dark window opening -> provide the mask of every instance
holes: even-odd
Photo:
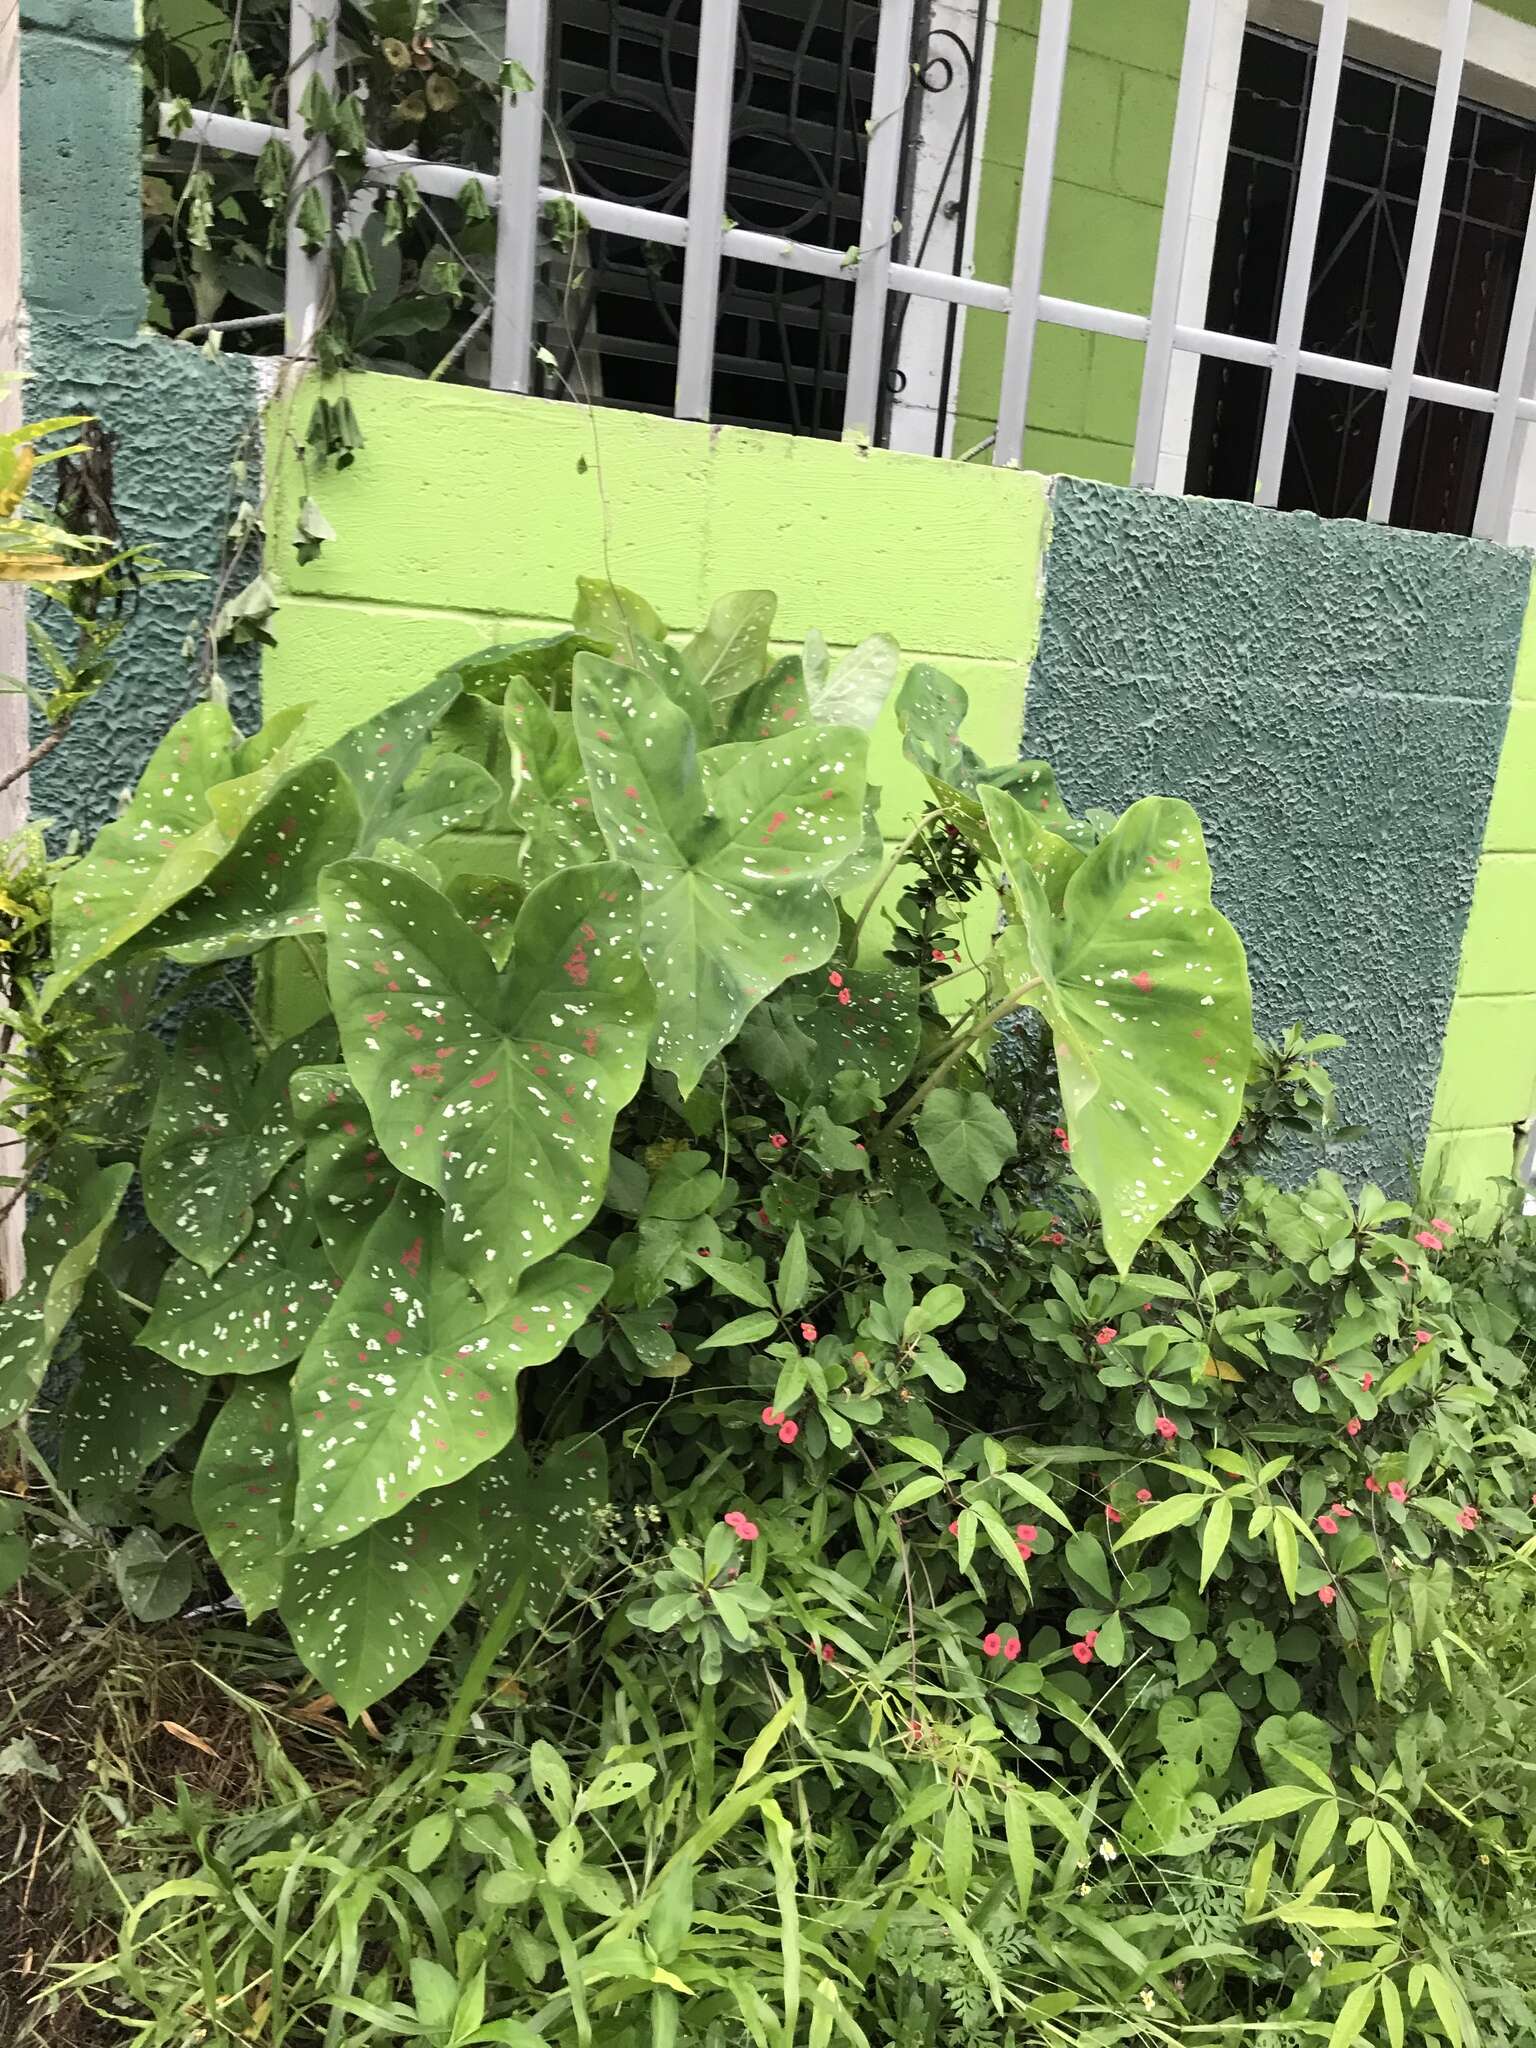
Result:
[[[1432,107],[1430,88],[1351,60],[1344,66],[1302,346],[1318,353],[1385,366],[1392,355]],[[1459,108],[1416,369],[1424,374],[1489,388],[1499,379],[1536,167],[1536,126],[1465,100]],[[1310,46],[1252,28],[1245,36],[1207,310],[1211,329],[1267,340],[1275,335],[1316,53]],[[1280,494],[1281,508],[1365,517],[1385,396],[1303,376],[1297,383]],[[1416,399],[1411,403],[1390,523],[1419,530],[1469,533],[1475,516],[1489,427],[1487,415]],[[1201,366],[1186,488],[1196,494],[1250,500],[1255,492],[1268,371],[1206,359]]]

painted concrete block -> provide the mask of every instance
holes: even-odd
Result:
[[[443,668],[484,646],[548,632],[550,622],[486,619],[462,614],[414,611],[398,605],[369,605],[293,597],[282,604],[275,622],[276,647],[268,651],[263,670],[263,697],[266,714],[301,703],[310,707],[305,730],[307,743],[318,750],[389,702],[421,687]]]
[[[1127,68],[1123,73],[1120,118],[1112,170],[1113,186],[1123,193],[1161,208],[1165,191],[1177,92],[1176,76]]]
[[[1457,990],[1461,996],[1536,994],[1536,855],[1532,854],[1485,855],[1480,865],[1462,953]]]
[[[1511,707],[1491,805],[1485,840],[1485,852],[1536,852],[1536,702],[1515,700]],[[1522,646],[1522,662],[1527,657]]]
[[[1536,1111],[1536,996],[1457,996],[1445,1038],[1444,1065],[1435,1102],[1435,1124],[1440,1131],[1512,1126]]]
[[[1425,1171],[1431,1189],[1440,1189],[1459,1200],[1476,1201],[1488,1191],[1490,1181],[1511,1179],[1517,1147],[1508,1125],[1488,1130],[1446,1132],[1432,1135],[1426,1148]]]

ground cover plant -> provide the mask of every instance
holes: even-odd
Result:
[[[1527,1224],[1351,1192],[1327,1173],[1288,1193],[1255,1171],[1273,1127],[1331,1128],[1322,1039],[1255,1050],[1242,945],[1216,909],[1196,818],[1172,798],[1074,819],[1043,763],[982,764],[963,742],[964,693],[879,637],[836,659],[818,639],[776,656],[765,593],[731,596],[683,643],[633,594],[591,584],[569,633],[475,656],[317,756],[286,718],[245,739],[205,703],[165,740],[130,807],[55,884],[38,1019],[79,1012],[115,1049],[95,1128],[49,1121],[28,1289],[0,1313],[0,1397],[29,1487],[3,1541],[27,1598],[78,1602],[94,1555],[145,1624],[233,1596],[263,1657],[324,1690],[341,1769],[296,1753],[227,1641],[212,1660],[260,1729],[257,1768],[237,1799],[216,1782],[76,1836],[93,1938],[52,1996],[129,2040],[351,2043],[1101,2043],[1259,2033],[1282,2042],[1528,2040],[1529,1566],[1535,1460],[1525,1334],[1536,1284]],[[868,787],[868,737],[891,700],[911,808]],[[31,1413],[54,1353],[75,1359],[67,1393]]]

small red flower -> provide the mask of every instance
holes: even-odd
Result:
[[[1436,1217],[1431,1219],[1431,1228],[1447,1235],[1453,1234],[1454,1226],[1449,1220]]]
[[[1156,1419],[1155,1428],[1157,1435],[1164,1440],[1172,1440],[1178,1436],[1178,1426],[1170,1417],[1160,1416]]]
[[[744,1516],[734,1525],[737,1535],[745,1542],[753,1542],[758,1539],[760,1532],[757,1525]]]
[[[1387,1491],[1392,1500],[1400,1504],[1405,1503],[1408,1497],[1405,1485],[1397,1480],[1388,1483]]]
[[[1018,1659],[1022,1647],[1020,1639],[1015,1635],[1011,1635],[1004,1641],[1002,1654],[1009,1663]]]
[[[918,1742],[924,1739],[924,1730],[922,1722],[914,1717],[908,1720],[908,1734],[911,1741]]]
[[[838,1000],[840,1005],[845,1006],[851,1005],[852,1001],[851,992],[845,988],[841,988],[838,992]]]
[[[780,1133],[772,1133],[770,1140],[772,1146],[776,1149],[782,1150],[788,1146],[789,1140],[786,1134]]]
[[[1015,1534],[1018,1541],[1025,1544],[1032,1544],[1038,1540],[1039,1531],[1035,1525],[1027,1524],[1020,1524],[1016,1526]]]
[[[1120,1525],[1123,1520],[1122,1514],[1112,1505],[1108,1505],[1105,1511],[1107,1521],[1113,1525]]]
[[[1090,1649],[1095,1649],[1099,1634],[1099,1630],[1093,1629],[1085,1633],[1084,1640]]]
[[[1364,1483],[1367,1492],[1373,1494],[1379,1494],[1383,1491],[1380,1483],[1372,1473],[1367,1476]]]
[[[1346,1434],[1352,1438],[1360,1434],[1362,1427],[1360,1419],[1352,1416],[1346,1424]]]
[[[948,1532],[952,1535],[958,1534],[958,1518],[950,1522],[948,1526]]]
[[[1331,1607],[1335,1602],[1337,1597],[1335,1588],[1330,1584],[1319,1589],[1318,1596],[1319,1601],[1326,1607]]]
[[[1002,1639],[999,1633],[995,1631],[989,1631],[982,1640],[982,1647],[985,1655],[990,1658],[1000,1654],[1002,1646]]]
[[[1105,1326],[1096,1333],[1094,1341],[1101,1348],[1105,1348],[1117,1340],[1118,1332],[1114,1326]]]
[[[1059,1231],[1053,1231],[1042,1234],[1042,1241],[1057,1246],[1064,1244],[1065,1240],[1064,1234]]]
[[[1480,1521],[1480,1511],[1474,1506],[1468,1505],[1461,1510],[1457,1517],[1458,1525],[1465,1531],[1470,1531],[1476,1528]]]
[[[1074,1644],[1072,1648],[1072,1655],[1079,1664],[1086,1667],[1093,1659],[1094,1652],[1091,1646],[1085,1640]]]
[[[1361,1383],[1363,1390],[1368,1391],[1371,1389],[1374,1383],[1374,1374],[1368,1372],[1363,1374]]]
[[[1032,1560],[1033,1550],[1028,1544],[1020,1543],[1016,1546],[1020,1560],[1026,1563]]]
[[[844,984],[844,978],[840,972],[834,970],[829,973],[828,978],[829,985],[839,990]]]
[[[808,1344],[814,1344],[817,1340],[818,1333],[815,1325],[808,1321],[803,1321],[800,1325],[800,1333],[803,1341]]]
[[[1327,1513],[1318,1515],[1316,1525],[1325,1535],[1337,1535],[1339,1531],[1339,1525],[1332,1515]]]
[[[763,1408],[761,1412],[761,1420],[764,1426],[777,1428],[785,1419],[783,1413],[770,1405]]]
[[[1071,1141],[1067,1131],[1064,1127],[1053,1127],[1053,1136],[1058,1143],[1063,1153],[1069,1153],[1071,1148]]]
[[[1353,1510],[1343,1503],[1334,1502],[1329,1511],[1333,1516],[1341,1520],[1353,1517]]]
[[[827,1664],[834,1663],[836,1654],[834,1645],[829,1642],[822,1645],[819,1654],[822,1661]]]
[[[780,1442],[786,1445],[792,1445],[797,1439],[799,1432],[799,1425],[792,1420],[785,1420],[779,1428],[777,1433]]]
[[[1432,1332],[1427,1329],[1420,1328],[1414,1331],[1415,1348],[1421,1348],[1432,1341]]]
[[[1153,1499],[1153,1495],[1150,1489],[1142,1488],[1137,1490],[1135,1498],[1139,1503],[1144,1504],[1150,1503]]]
[[[1444,1250],[1444,1241],[1432,1231],[1425,1230],[1415,1234],[1414,1241],[1425,1250],[1434,1251]]]

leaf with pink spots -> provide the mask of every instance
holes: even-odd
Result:
[[[479,1489],[474,1478],[436,1494],[425,1494],[387,1521],[374,1522],[362,1535],[342,1545],[293,1555],[284,1572],[279,1611],[305,1664],[353,1718],[415,1674],[469,1594],[481,1556]]]
[[[251,1621],[276,1606],[283,1581],[282,1554],[290,1540],[296,1465],[289,1377],[272,1373],[238,1381],[220,1406],[204,1440],[192,1477],[192,1508],[213,1557]]]
[[[691,1094],[709,1060],[734,1038],[746,1016],[787,979],[825,963],[838,943],[838,911],[824,884],[860,844],[867,737],[849,728],[815,727],[735,753],[722,772],[703,773],[691,724],[653,680],[589,656],[575,664],[574,715],[597,817],[615,857],[630,863],[641,885],[635,932],[659,1005],[651,1058]]]
[[[758,680],[730,700],[723,738],[728,742],[744,744],[777,737],[787,732],[800,730],[810,722],[810,694],[799,655],[781,658]]]
[[[336,1274],[345,1276],[369,1230],[389,1205],[398,1183],[398,1173],[383,1151],[362,1098],[345,1066],[309,1067],[294,1073],[289,1090],[295,1123],[302,1137],[304,1181],[312,1213]]]
[[[1042,1012],[1052,1032],[1074,1168],[1099,1200],[1106,1249],[1123,1273],[1155,1225],[1206,1175],[1239,1121],[1253,1042],[1251,993],[1242,941],[1211,901],[1211,878],[1199,821],[1187,803],[1151,797],[1132,805],[1066,883],[1059,913],[1051,910],[1032,845],[1041,828],[1014,797],[983,787],[981,801],[1004,864],[1020,921],[999,943],[1011,982],[1037,982],[1024,999]]]
[[[380,1142],[397,1167],[442,1195],[448,1207],[450,1258],[487,1300],[506,1302],[525,1270],[558,1250],[586,1225],[603,1194],[615,1118],[639,1087],[655,1008],[629,932],[631,880],[616,863],[568,870],[533,889],[516,918],[512,959],[503,974],[443,895],[411,873],[360,860],[334,867],[323,886],[330,986],[349,1070],[368,1104]]]
[[[425,1190],[408,1181],[370,1233],[329,1315],[300,1361],[293,1387],[299,1478],[294,1520],[300,1541],[311,1550],[346,1542],[428,1489],[451,1485],[502,1451],[517,1431],[520,1373],[554,1359],[599,1304],[613,1276],[606,1266],[563,1253],[527,1273],[509,1303],[492,1313],[443,1256],[441,1205]]]

